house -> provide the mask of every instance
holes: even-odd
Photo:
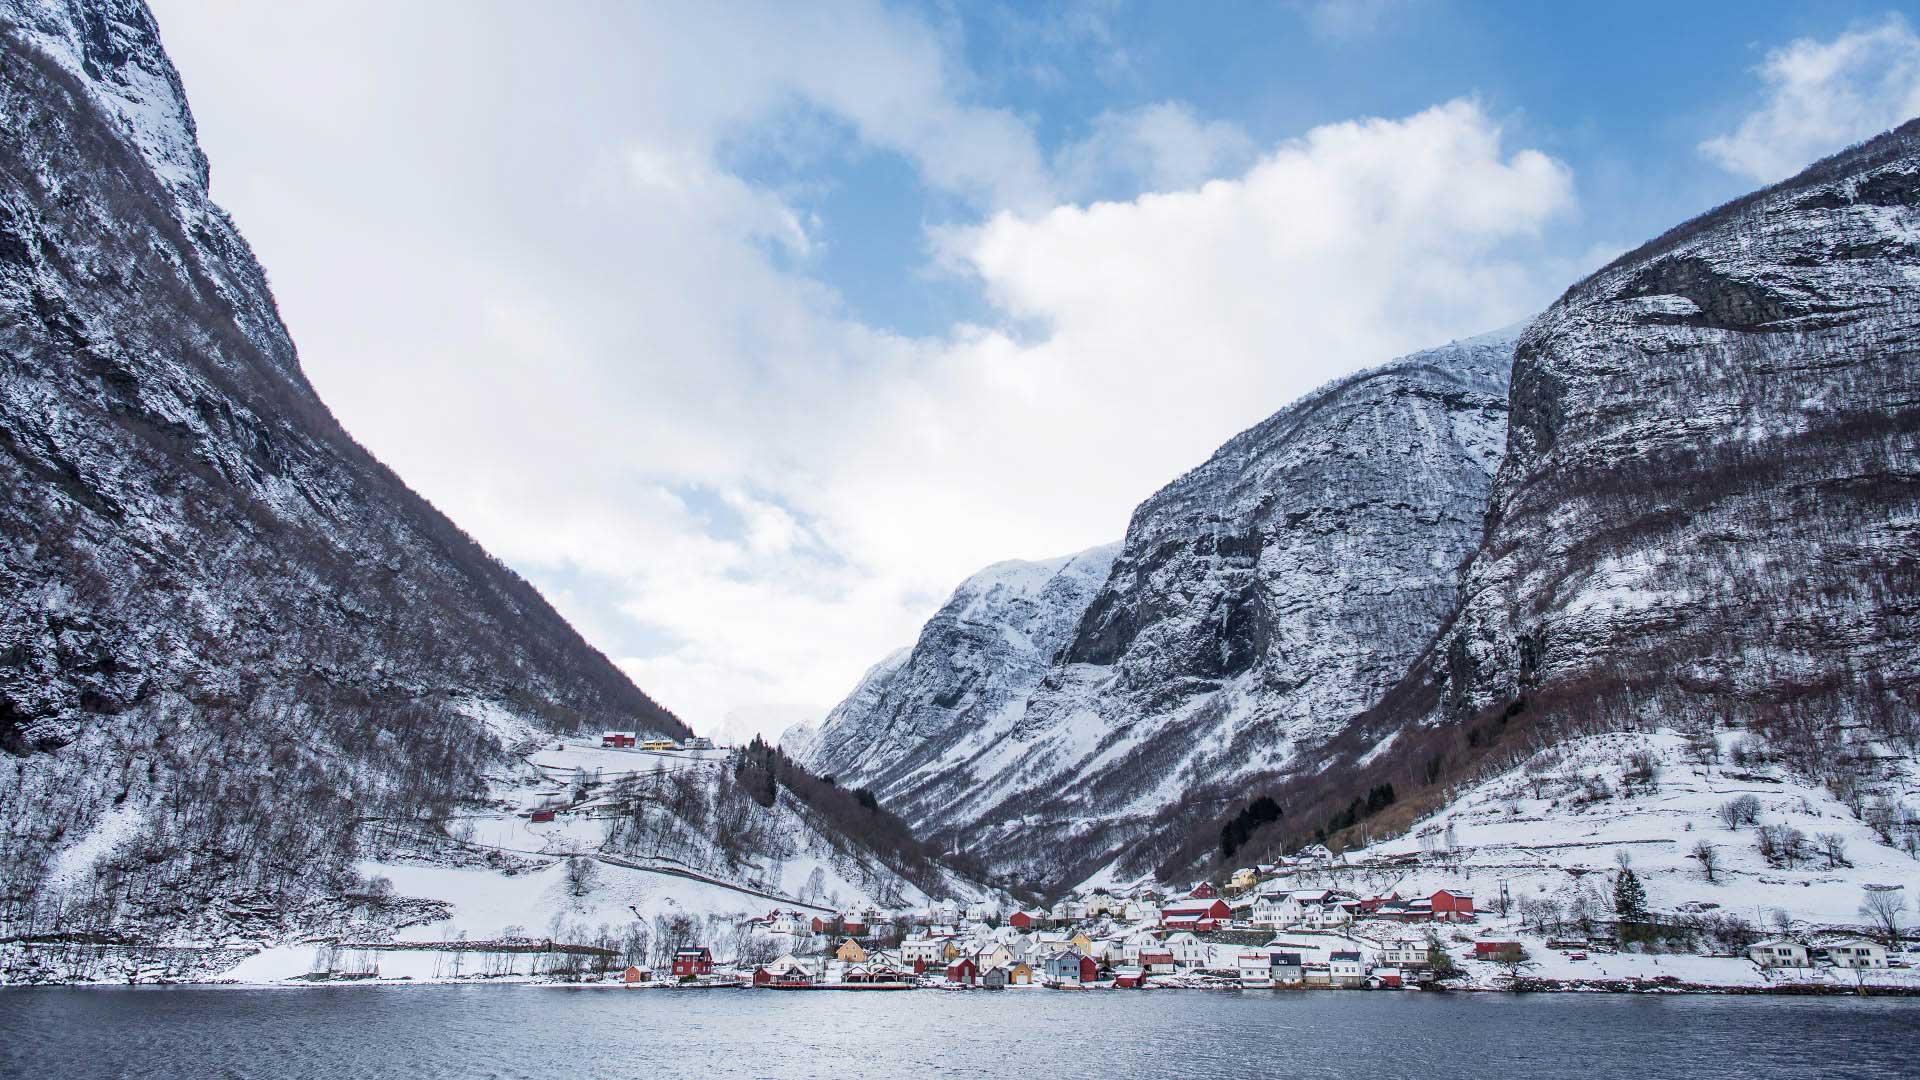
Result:
[[[1373,968],[1369,977],[1369,983],[1374,986],[1387,989],[1401,989],[1404,985],[1404,975],[1400,968],[1387,966],[1382,966]]]
[[[1328,954],[1328,975],[1333,986],[1345,988],[1359,988],[1366,984],[1368,969],[1360,951],[1333,951]]]
[[[945,951],[947,943],[946,939],[926,937],[910,937],[901,942],[900,951],[903,963],[913,967],[916,972],[924,972],[929,965],[946,963]]]
[[[983,972],[990,968],[1006,966],[1012,963],[1015,959],[1011,949],[1003,943],[993,942],[974,951],[972,957],[977,967]]]
[[[868,925],[857,915],[849,914],[841,917],[841,929],[844,934],[855,937],[867,935]]]
[[[1471,894],[1451,889],[1441,889],[1432,894],[1428,899],[1431,915],[1436,920],[1453,922],[1474,921],[1474,903]]]
[[[991,989],[1003,989],[1009,985],[1010,977],[1009,968],[996,966],[984,970],[980,977],[980,982],[983,987]]]
[[[1474,959],[1493,959],[1511,951],[1516,951],[1522,948],[1518,942],[1508,941],[1488,941],[1484,940],[1474,942]]]
[[[1128,923],[1158,923],[1160,916],[1159,909],[1149,901],[1134,899],[1126,902],[1121,912],[1121,918]]]
[[[714,750],[714,743],[710,737],[702,736],[694,736],[687,739],[686,748],[690,750]]]
[[[1208,945],[1191,932],[1182,931],[1169,935],[1164,943],[1166,951],[1172,954],[1176,963],[1184,967],[1200,967],[1205,965],[1209,958]]]
[[[1018,986],[1028,986],[1034,983],[1034,970],[1032,966],[1024,961],[1017,960],[1007,967],[1009,985]]]
[[[633,731],[618,731],[608,730],[603,732],[600,744],[602,748],[629,748],[637,745],[637,733]]]
[[[965,986],[973,986],[978,982],[980,972],[978,967],[971,958],[965,957],[946,966],[945,977],[948,983]]]
[[[1815,951],[1818,958],[1843,969],[1883,969],[1888,966],[1886,949],[1877,942],[1861,938],[1849,938],[1818,947]]]
[[[1240,983],[1246,987],[1264,988],[1273,986],[1273,977],[1269,954],[1262,952],[1240,953],[1237,958],[1237,965]]]
[[[1431,966],[1431,950],[1434,946],[1429,941],[1422,939],[1407,939],[1385,943],[1379,955],[1380,962],[1385,965],[1401,968],[1425,968]]]
[[[628,966],[623,973],[624,984],[631,986],[651,982],[651,971],[635,966]]]
[[[556,812],[551,809],[543,809],[532,812],[529,816],[529,821],[533,823],[547,823],[556,821]]]
[[[848,936],[835,951],[835,958],[842,963],[865,963],[868,959],[868,951],[859,942]]]
[[[1143,987],[1145,983],[1146,973],[1142,968],[1136,965],[1126,965],[1115,970],[1115,989],[1138,989]]]
[[[1020,910],[1014,912],[1007,920],[1010,925],[1021,930],[1032,930],[1049,919],[1045,912],[1037,910]]]
[[[1280,986],[1300,986],[1304,980],[1304,968],[1302,954],[1294,952],[1270,951],[1267,954],[1272,985]]]
[[[1142,951],[1138,965],[1144,968],[1150,973],[1159,974],[1170,974],[1175,972],[1176,966],[1174,955],[1167,951]]]
[[[1189,899],[1198,900],[1211,900],[1219,897],[1219,890],[1210,882],[1203,881],[1192,884],[1187,895]]]
[[[810,986],[814,980],[812,969],[805,963],[789,953],[768,964],[755,969],[751,981],[756,988]]]
[[[802,913],[795,911],[784,911],[776,910],[769,916],[768,929],[773,933],[796,935],[804,933],[810,928]]]
[[[1243,867],[1235,870],[1229,880],[1228,887],[1239,891],[1251,888],[1257,883],[1257,871],[1251,867]]]
[[[1091,958],[1073,950],[1061,950],[1048,956],[1043,963],[1043,976],[1049,983],[1059,985],[1078,985],[1091,984],[1097,980],[1097,966]]]
[[[1205,932],[1213,930],[1229,921],[1231,917],[1231,909],[1225,901],[1214,898],[1183,900],[1170,905],[1161,910],[1161,925],[1166,928]]]
[[[704,947],[689,947],[676,950],[672,962],[672,973],[674,977],[681,978],[710,975],[714,966],[710,950]]]

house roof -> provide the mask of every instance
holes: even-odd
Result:
[[[1361,958],[1361,954],[1356,951],[1335,951],[1329,953],[1329,962],[1359,962]]]

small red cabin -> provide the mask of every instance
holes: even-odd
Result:
[[[946,969],[946,978],[948,982],[966,986],[974,986],[978,980],[978,969],[973,960],[969,958],[963,958],[948,965]]]
[[[1035,925],[1035,920],[1032,915],[1025,911],[1016,911],[1008,919],[1009,925],[1019,930],[1030,930]]]
[[[1475,957],[1479,959],[1488,959],[1499,955],[1510,950],[1517,950],[1521,947],[1518,942],[1504,941],[1477,941],[1474,945]]]
[[[692,947],[677,950],[672,961],[672,973],[677,978],[692,976],[703,976],[711,974],[713,966],[710,950],[704,947]]]
[[[651,972],[636,966],[628,966],[624,972],[624,980],[627,985],[636,985],[651,981]]]
[[[530,814],[529,820],[534,823],[539,823],[552,822],[556,820],[556,816],[555,811],[548,809],[534,811]]]
[[[1474,906],[1472,894],[1450,889],[1442,889],[1433,894],[1430,901],[1432,914],[1435,919],[1450,921],[1459,921],[1470,920],[1474,915]]]
[[[1191,899],[1208,900],[1217,898],[1219,894],[1217,888],[1210,882],[1203,881],[1195,884],[1188,895]]]
[[[635,746],[637,742],[637,733],[629,731],[603,731],[601,746],[605,748],[622,748]]]

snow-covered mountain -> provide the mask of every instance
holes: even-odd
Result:
[[[842,785],[872,788],[889,808],[918,823],[943,823],[935,813],[962,792],[975,761],[1011,737],[1024,718],[1027,699],[1073,634],[1087,605],[1106,580],[1121,545],[1112,544],[1049,560],[1000,562],[966,579],[925,626],[913,647],[896,652],[874,666],[816,730],[800,728],[783,737],[783,745],[817,772],[835,776]]]
[[[1453,610],[1460,568],[1479,542],[1489,484],[1503,445],[1511,331],[1418,353],[1325,387],[1243,434],[1136,509],[1120,552],[1078,557],[1087,572],[1113,560],[1098,587],[1059,589],[1051,612],[1035,613],[1036,585],[1016,589],[1005,578],[1041,582],[1052,565],[1002,564],[970,580],[929,624],[906,662],[882,662],[821,727],[810,762],[873,784],[885,803],[935,837],[949,836],[998,871],[1035,881],[1067,883],[1124,853],[1129,873],[1152,869],[1188,823],[1245,794],[1249,778],[1273,773],[1335,734],[1404,673]]]
[[[585,641],[539,596],[353,441],[310,387],[259,266],[232,222],[212,201],[190,110],[150,13],[137,1],[0,0],[0,401],[0,784],[9,823],[0,833],[0,936],[47,931],[169,933],[242,908],[262,927],[326,916],[311,906],[359,886],[366,828],[443,831],[456,812],[525,813],[523,805],[493,805],[528,749],[557,734],[613,726],[680,738],[689,732]],[[875,895],[908,890],[894,869],[913,862],[865,849],[869,839],[903,849],[884,821],[822,795],[797,803],[801,775],[761,788],[765,806],[735,815],[758,832],[734,846],[761,867],[784,852],[840,851],[851,878]],[[716,773],[715,789],[677,803],[686,822],[709,823],[731,789]],[[937,884],[942,871],[924,866],[912,876]]]

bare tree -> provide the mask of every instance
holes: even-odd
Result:
[[[1757,824],[1761,808],[1759,800],[1751,794],[1745,794],[1737,797],[1722,805],[1717,812],[1722,823],[1730,832],[1745,826]]]
[[[1902,938],[1901,924],[1908,903],[1903,896],[1891,889],[1871,889],[1864,892],[1858,912],[1867,922],[1872,932],[1890,949],[1898,948]]]
[[[1699,862],[1704,879],[1709,883],[1715,882],[1718,863],[1717,847],[1703,839],[1696,843],[1690,857]]]
[[[1828,869],[1835,869],[1852,865],[1846,857],[1846,840],[1842,834],[1835,832],[1818,833],[1817,839],[1820,851],[1826,860]]]
[[[1509,943],[1489,958],[1500,967],[1507,978],[1509,989],[1518,989],[1523,972],[1535,967],[1527,950],[1518,943]]]
[[[575,855],[567,860],[565,871],[566,885],[569,893],[576,898],[583,897],[590,893],[597,883],[598,873],[594,860],[583,856]]]

